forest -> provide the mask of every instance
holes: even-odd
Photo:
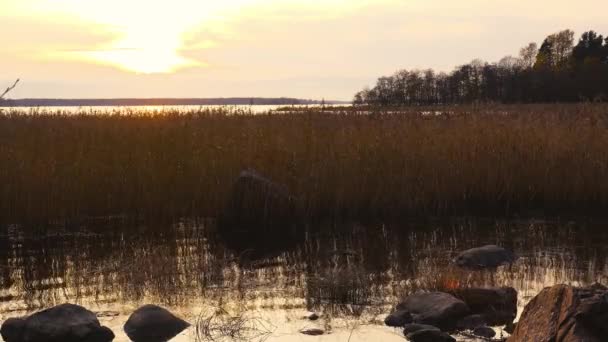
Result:
[[[592,30],[584,33],[576,43],[575,34],[572,30],[564,30],[547,36],[539,48],[537,43],[530,43],[521,49],[518,57],[507,56],[495,63],[488,63],[478,59],[474,60],[470,63],[456,67],[451,73],[437,72],[431,69],[423,70],[400,70],[391,76],[380,77],[373,89],[366,88],[355,95],[353,103],[357,105],[392,106],[466,104],[477,103],[544,103],[567,102],[602,102],[608,100],[608,39]]]

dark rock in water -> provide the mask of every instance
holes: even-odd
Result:
[[[301,334],[313,336],[317,336],[325,334],[325,331],[321,329],[315,328],[306,328],[306,329],[299,330]]]
[[[459,320],[456,324],[456,330],[460,331],[465,330],[472,330],[478,327],[488,325],[484,316],[479,314],[474,314],[465,317]]]
[[[114,339],[114,335],[112,331],[106,327],[102,327],[94,313],[80,306],[71,304],[63,304],[58,306],[38,312],[24,318],[16,318],[5,321],[0,330],[1,335],[5,342],[109,342]]]
[[[510,251],[495,245],[488,245],[481,247],[467,250],[459,254],[454,261],[459,267],[473,269],[495,268],[502,265],[510,264],[517,260],[517,257]]]
[[[315,321],[319,319],[320,318],[318,314],[314,312],[308,312],[310,313],[306,314],[304,318],[309,319],[307,320]]]
[[[527,304],[513,333],[509,338],[509,342],[531,341],[544,342],[572,342],[576,341],[593,342],[606,341],[605,327],[607,321],[599,317],[606,317],[606,307],[601,303],[608,294],[605,289],[593,288],[576,288],[565,285],[556,285],[542,291]],[[591,316],[600,318],[600,322],[586,320]],[[599,310],[595,311],[596,306]]]
[[[233,187],[229,199],[219,219],[218,226],[219,232],[227,246],[238,251],[249,249],[260,250],[273,250],[273,244],[288,244],[298,237],[295,225],[296,215],[294,200],[285,186],[276,183],[251,170],[241,172]]]
[[[581,300],[581,304],[575,317],[577,321],[584,325],[587,328],[599,336],[608,336],[608,291],[604,291],[604,293],[590,296]]]
[[[487,326],[480,326],[473,329],[473,335],[490,339],[496,336],[496,332],[491,328]]]
[[[414,342],[456,342],[456,340],[448,334],[438,330],[430,329],[423,329],[409,334],[406,336],[409,341]]]
[[[167,310],[155,305],[145,305],[136,310],[129,318],[124,326],[124,331],[131,340],[135,342],[164,342],[169,340],[177,335],[190,326],[189,323],[175,316]]]
[[[517,324],[515,321],[514,323],[510,323],[506,324],[503,330],[508,333],[511,334],[513,333],[517,325]]]
[[[409,323],[411,324],[407,324],[403,327],[404,329],[404,335],[406,336],[415,332],[422,330],[434,330],[441,331],[440,329],[434,326],[425,324],[413,323]]]
[[[384,321],[386,326],[395,327],[402,327],[407,324],[412,322],[413,320],[412,316],[408,311],[402,310],[397,310],[386,317]]]
[[[517,313],[517,301],[518,295],[516,289],[509,287],[501,288],[462,288],[451,290],[450,293],[465,302],[473,313],[483,315],[487,324],[492,325],[502,325],[513,322]]]
[[[22,333],[25,326],[25,319],[21,318],[8,318],[2,325],[0,329],[0,334],[5,342],[9,342],[18,341],[22,341]]]
[[[403,302],[397,305],[397,310],[404,310],[410,312],[415,323],[429,324],[437,327],[444,331],[448,331],[454,329],[457,321],[469,314],[470,311],[467,305],[462,301],[449,294],[441,292],[431,292],[429,293],[419,293],[408,296]]]

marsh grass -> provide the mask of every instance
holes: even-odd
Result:
[[[268,320],[258,317],[246,312],[241,312],[234,314],[230,313],[222,308],[218,308],[209,312],[201,312],[195,324],[195,341],[200,342],[207,341],[211,342],[230,341],[264,341],[269,338],[276,328]]]
[[[229,109],[215,109],[185,112],[174,111],[156,112],[120,111],[111,113],[85,112],[77,115],[39,110],[26,114],[4,111],[0,116],[0,218],[5,223],[76,219],[84,217],[124,216],[152,218],[215,217],[226,202],[232,185],[241,170],[251,168],[288,187],[297,198],[297,206],[303,218],[362,218],[385,219],[432,215],[522,215],[605,214],[608,204],[608,104],[579,104],[575,105],[469,106],[438,108],[409,107],[381,111],[370,108],[307,109],[292,113],[257,114]]]

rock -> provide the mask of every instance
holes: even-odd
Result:
[[[430,329],[423,329],[409,334],[406,336],[409,341],[414,342],[456,342],[456,340],[448,334],[438,330]]]
[[[2,325],[0,329],[0,334],[5,342],[12,342],[16,341],[18,342],[23,341],[21,337],[26,320],[22,318],[8,318]]]
[[[495,245],[488,245],[481,247],[467,250],[459,254],[454,261],[459,267],[473,269],[495,268],[502,265],[510,264],[517,260],[517,257],[510,251]]]
[[[460,331],[465,330],[472,330],[478,327],[487,325],[487,323],[483,315],[478,314],[474,314],[465,317],[459,320],[456,324],[456,330]]]
[[[314,312],[310,312],[306,314],[304,318],[313,321],[315,321],[319,319],[319,315],[316,313]]]
[[[450,293],[465,302],[470,309],[472,313],[483,315],[486,323],[489,325],[503,325],[513,322],[517,314],[517,305],[518,295],[516,289],[509,287],[501,288],[462,288],[451,290]]]
[[[63,304],[33,314],[24,318],[15,318],[5,321],[0,330],[1,335],[5,342],[109,342],[113,340],[115,336],[111,330],[106,327],[102,327],[94,313],[80,306],[71,304]]]
[[[397,305],[397,310],[404,310],[409,312],[413,318],[413,322],[432,325],[437,327],[444,331],[452,330],[455,326],[457,321],[469,314],[470,311],[467,305],[462,301],[449,294],[441,292],[432,292],[428,293],[419,293],[408,296],[403,302]]]
[[[145,305],[136,310],[128,319],[124,326],[124,331],[131,340],[135,342],[164,342],[169,340],[177,335],[190,326],[189,323],[175,316],[167,310],[155,305]]]
[[[317,328],[307,328],[300,330],[300,333],[305,335],[316,336],[322,335],[325,334],[325,331],[321,329]]]
[[[598,336],[608,336],[608,291],[602,291],[605,293],[587,297],[581,300],[581,304],[575,317],[577,321]]]
[[[490,339],[496,336],[496,332],[491,328],[487,326],[479,326],[472,330],[473,335]]]
[[[517,323],[507,323],[503,329],[503,330],[508,333],[511,334],[513,333],[516,327]]]
[[[402,310],[397,310],[386,317],[384,321],[386,326],[395,327],[402,327],[407,324],[412,322],[413,320],[412,316],[408,311]]]
[[[599,301],[602,296],[606,296],[607,291],[589,288],[576,288],[565,285],[557,285],[543,290],[527,304],[512,335],[508,338],[509,342],[531,341],[540,342],[572,342],[576,341],[593,342],[605,341],[606,335],[590,328],[596,324],[588,322],[583,318],[588,312],[588,305],[594,306],[593,302]],[[606,312],[594,314],[604,315]],[[604,326],[606,321],[601,325]]]
[[[238,251],[250,249],[259,250],[274,250],[272,243],[280,243],[284,244],[296,239],[296,233],[294,225],[295,219],[295,201],[285,186],[275,183],[252,170],[247,170],[240,173],[233,187],[226,205],[219,218],[218,227],[220,235],[228,246]]]
[[[440,329],[434,326],[430,325],[414,323],[412,323],[404,325],[404,335],[406,336],[417,331],[424,330],[434,330],[441,331]]]

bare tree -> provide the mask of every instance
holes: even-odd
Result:
[[[520,49],[520,58],[522,62],[522,66],[526,69],[532,68],[534,65],[538,52],[538,45],[533,42],[528,45]]]
[[[2,100],[6,94],[7,94],[15,88],[20,80],[18,79],[17,79],[12,86],[8,87],[0,96],[0,100]]]

